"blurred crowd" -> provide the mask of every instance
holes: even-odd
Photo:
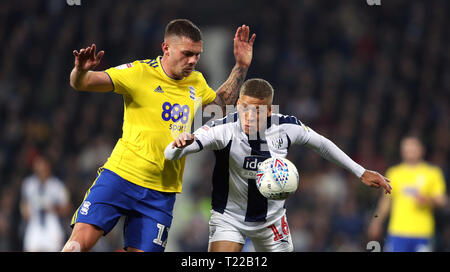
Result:
[[[257,34],[253,61],[247,77],[261,77],[271,82],[275,89],[274,104],[280,105],[280,112],[297,116],[300,120],[334,142],[364,167],[384,173],[388,167],[399,162],[399,141],[405,134],[412,133],[420,136],[426,147],[426,160],[444,169],[445,179],[449,182],[449,157],[450,31],[450,2],[444,0],[428,1],[382,1],[382,6],[370,6],[363,0],[329,1],[299,0],[263,1],[184,1],[180,0],[162,1],[81,1],[81,6],[70,6],[63,0],[17,0],[0,1],[0,251],[22,251],[26,221],[20,208],[23,197],[22,186],[25,178],[33,174],[33,161],[42,154],[51,162],[53,174],[66,186],[71,211],[60,217],[66,236],[70,234],[70,219],[95,177],[98,168],[105,162],[121,133],[123,106],[121,95],[80,93],[69,87],[69,74],[73,66],[72,51],[94,43],[106,53],[98,70],[139,59],[152,58],[159,55],[165,25],[173,18],[189,18],[201,28],[208,26],[223,26],[233,33],[237,26],[245,23]],[[292,147],[289,157],[300,171],[300,191],[287,201],[289,223],[296,251],[366,251],[368,226],[381,191],[365,187],[355,177],[321,158],[315,153],[302,147]],[[188,223],[175,242],[179,251],[203,251],[207,250],[209,203],[214,156],[207,153],[202,162],[202,175],[197,175],[192,186],[183,192],[192,198],[194,207],[190,210]],[[450,251],[450,207],[436,211],[437,228],[435,251]],[[101,252],[121,249],[121,230],[117,228],[95,248]],[[234,62],[231,48],[228,56],[230,70]],[[201,60],[198,68],[208,80],[208,71],[202,70]]]

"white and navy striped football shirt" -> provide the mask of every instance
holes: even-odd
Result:
[[[256,173],[258,164],[271,157],[286,157],[290,146],[294,144],[307,145],[329,160],[334,162],[351,171],[360,178],[365,169],[353,161],[333,143],[300,122],[296,117],[278,114],[273,114],[268,118],[266,130],[252,139],[242,131],[237,112],[202,127],[194,132],[195,142],[184,148],[172,148],[170,143],[165,152],[166,159],[178,159],[187,154],[197,152],[203,149],[214,150],[216,161],[212,179],[212,209],[222,214],[240,228],[251,230],[255,227],[262,228],[261,224],[269,226],[285,214],[284,201],[276,200],[270,200],[261,195],[256,186]]]

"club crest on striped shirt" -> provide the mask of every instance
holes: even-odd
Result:
[[[272,139],[272,146],[277,149],[281,148],[283,143],[283,139],[280,137]]]

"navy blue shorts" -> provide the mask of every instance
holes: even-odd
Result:
[[[87,192],[84,200],[73,216],[71,226],[80,222],[94,225],[102,229],[105,235],[111,231],[118,221],[121,216],[125,216],[124,235],[124,248],[131,247],[150,252],[159,252],[164,251],[170,226],[173,218],[172,213],[176,196],[176,193],[165,193],[146,188],[127,181],[108,169],[102,168],[90,189]]]
[[[385,247],[385,251],[392,252],[417,252],[430,251],[431,249],[430,240],[431,239],[427,238],[405,237],[392,235],[388,235]]]

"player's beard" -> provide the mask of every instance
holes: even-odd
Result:
[[[193,67],[189,67],[189,66],[187,67],[182,69],[182,73],[184,77],[186,77],[190,75],[194,69],[194,65]]]

